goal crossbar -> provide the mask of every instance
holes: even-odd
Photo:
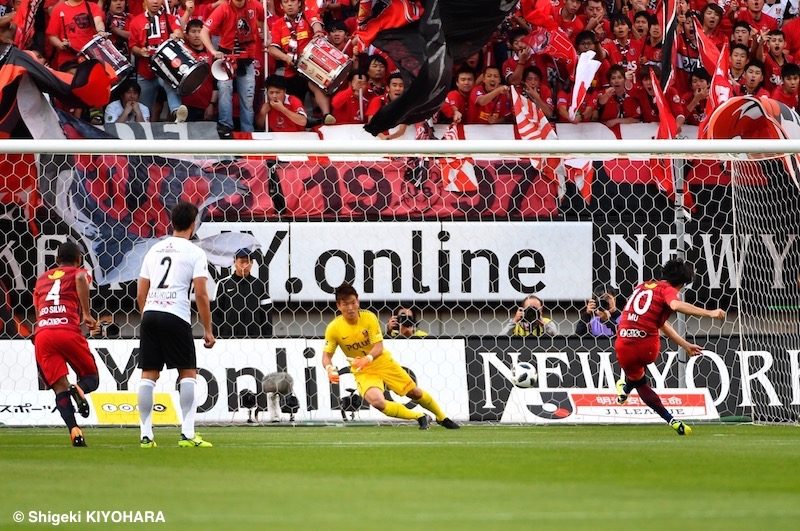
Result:
[[[522,140],[395,140],[391,141],[365,140],[290,140],[283,136],[279,139],[239,140],[140,140],[76,139],[4,140],[0,145],[0,152],[26,154],[50,153],[55,154],[154,154],[197,155],[215,153],[250,155],[303,155],[322,156],[326,155],[383,156],[451,156],[506,155],[516,157],[562,157],[566,155],[589,158],[593,155],[628,157],[676,158],[741,159],[749,155],[758,158],[768,158],[800,153],[800,140],[758,140],[746,139],[712,140],[553,140],[530,141]]]

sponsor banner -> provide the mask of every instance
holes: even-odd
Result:
[[[55,398],[52,391],[36,391],[38,383],[33,355],[33,348],[32,343],[25,364],[34,364],[33,372],[34,380],[30,379],[30,371],[20,366],[15,367],[5,363],[6,353],[3,349],[4,364],[0,364],[0,426],[49,425],[63,424],[60,416],[55,407]],[[12,341],[0,341],[5,348]],[[19,344],[31,342],[13,341]]]
[[[386,339],[385,344],[396,360],[409,371],[421,387],[431,393],[450,416],[457,420],[518,422],[645,422],[650,414],[634,393],[625,406],[615,406],[614,384],[620,373],[608,339],[548,338],[542,340],[487,336],[462,339]],[[792,341],[756,344],[748,341],[747,350],[741,349],[737,338],[719,337],[689,338],[710,348],[685,364],[685,388],[679,387],[677,354],[668,348],[646,374],[667,405],[692,418],[749,415],[757,401],[760,414],[785,416],[800,405],[800,350],[786,346]],[[267,411],[268,404],[260,384],[266,374],[279,370],[291,374],[300,406],[297,421],[340,421],[339,399],[356,388],[352,374],[342,374],[340,384],[330,385],[320,361],[324,339],[255,339],[251,340],[220,340],[212,350],[203,349],[198,341],[198,421],[215,423],[244,422],[248,412],[239,406],[245,390],[256,394],[257,409]],[[0,341],[0,423],[8,425],[61,425],[51,390],[45,390],[38,378],[30,340]],[[122,413],[131,414],[140,373],[136,367],[139,340],[90,340],[99,367],[100,387],[97,393],[114,393],[118,396],[95,394],[89,424],[104,423],[118,424]],[[511,384],[511,368],[519,361],[531,361],[540,376],[534,389],[520,389]],[[172,412],[177,404],[175,370],[163,372],[155,391],[172,395]],[[366,407],[356,415],[360,420],[386,420],[382,414]],[[333,362],[339,368],[348,367],[343,355],[338,351]],[[406,404],[407,399],[387,393],[388,398]],[[116,415],[101,418],[100,409]]]
[[[576,421],[573,400],[570,390],[579,389],[611,397],[621,371],[614,357],[611,339],[570,337],[543,338],[467,337],[466,346],[467,374],[472,384],[469,388],[470,420],[505,421],[508,407],[521,408],[545,420],[555,419]],[[761,414],[785,417],[787,408],[800,406],[800,355],[791,337],[776,341],[775,337],[749,338],[744,350],[737,337],[690,337],[689,340],[707,346],[703,355],[689,359],[685,366],[685,380],[682,387],[678,379],[678,354],[662,340],[662,355],[648,367],[647,375],[653,388],[676,393],[690,392],[695,389],[707,389],[710,399],[705,407],[714,415],[711,405],[723,416],[751,415],[753,404],[758,401]],[[531,362],[536,367],[539,378],[535,390],[521,390],[511,384],[511,368],[519,361]],[[638,415],[622,412],[623,417]],[[697,407],[688,402],[686,407]],[[520,415],[512,412],[514,419]]]
[[[557,392],[512,388],[500,422],[540,424],[560,423],[664,423],[663,419],[648,407],[634,394],[625,405],[621,406],[616,403],[616,393],[589,391],[582,389],[562,389]],[[656,389],[664,405],[676,418],[712,420],[719,419],[719,415],[707,389],[682,390]]]
[[[117,391],[111,392],[98,392],[88,394],[98,425],[129,425],[138,426],[140,421],[137,403],[137,393]],[[160,392],[154,394],[154,400],[152,420],[154,425],[175,425],[179,423],[179,418],[175,404],[180,404],[178,394],[174,391],[170,393]]]
[[[201,340],[196,341],[199,370],[196,402],[198,406],[197,422],[224,423],[247,421],[248,411],[240,407],[242,393],[247,391],[255,393],[258,410],[268,411],[268,400],[260,385],[265,375],[278,370],[287,372],[294,379],[294,393],[300,402],[300,411],[294,416],[297,421],[341,421],[340,398],[348,395],[357,387],[352,374],[342,374],[339,385],[330,384],[322,364],[323,339],[256,339],[252,340],[219,340],[212,350],[203,349]],[[431,340],[406,339],[398,340],[386,339],[384,345],[422,388],[432,394],[452,419],[467,420],[468,410],[463,339]],[[3,362],[0,366],[0,423],[7,425],[61,425],[62,421],[54,407],[54,394],[39,383],[31,341],[18,340],[0,341]],[[141,372],[137,367],[139,340],[89,340],[99,371],[100,387],[92,396],[92,411],[89,418],[81,421],[81,425],[112,424],[138,424],[138,414],[135,409],[137,388]],[[175,424],[180,417],[175,411],[179,401],[176,392],[177,370],[165,370],[156,385],[156,402],[164,405],[157,423]],[[358,420],[387,420],[379,411],[365,407],[355,415]],[[340,351],[332,359],[339,369],[349,366]],[[386,398],[406,404],[409,400],[387,391]],[[70,372],[69,379],[75,381],[75,375]]]
[[[237,231],[252,234],[261,244],[264,265],[269,271],[269,291],[274,301],[330,301],[335,287],[345,280],[354,285],[364,300],[463,301],[475,300],[500,301],[521,299],[527,294],[535,292],[547,300],[583,300],[592,290],[592,224],[587,222],[516,222],[481,224],[459,222],[357,223],[337,224],[312,222],[272,224],[248,223],[205,223],[200,228],[197,236],[204,238],[224,232]]]

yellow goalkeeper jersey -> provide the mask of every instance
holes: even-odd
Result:
[[[336,317],[327,327],[325,333],[325,339],[324,352],[330,355],[335,353],[337,346],[341,348],[345,355],[350,358],[362,357],[368,354],[375,343],[383,341],[383,337],[379,320],[373,312],[366,310],[360,310],[358,322],[354,325],[349,324],[341,315]],[[389,354],[384,349],[383,354]]]

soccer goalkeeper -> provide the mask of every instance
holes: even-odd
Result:
[[[323,352],[323,363],[331,383],[338,383],[339,379],[338,371],[332,364],[332,357],[338,345],[350,361],[351,369],[361,394],[368,403],[388,416],[398,418],[418,421],[420,429],[429,429],[430,420],[426,414],[413,411],[398,403],[385,400],[383,392],[386,386],[397,394],[410,398],[435,415],[437,423],[448,429],[458,429],[459,425],[447,417],[430,394],[418,387],[408,374],[383,347],[383,337],[379,321],[375,314],[366,310],[361,310],[357,291],[349,283],[344,283],[335,289],[336,306],[341,315],[336,317],[326,328]]]

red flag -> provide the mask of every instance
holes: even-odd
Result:
[[[730,65],[728,43],[726,42],[721,50],[717,64],[713,74],[706,106],[705,117],[699,127],[698,138],[705,138],[708,122],[715,109],[734,95],[733,87],[729,79]]]
[[[650,70],[650,77],[653,88],[655,100],[659,118],[659,125],[656,136],[657,139],[673,139],[677,136],[678,126],[676,120],[672,113],[653,70]],[[651,171],[657,185],[672,201],[676,200],[673,176],[674,169],[672,159],[651,159],[650,164]],[[683,206],[691,211],[694,205],[693,195],[686,189],[683,195]]]
[[[697,38],[697,43],[700,59],[704,69],[710,73],[714,71],[719,61],[720,52],[709,37],[704,34],[696,18],[694,18],[693,21]]]
[[[516,130],[520,139],[525,140],[533,140],[546,139],[551,135],[555,136],[555,132],[552,124],[550,124],[542,110],[538,108],[532,100],[520,96],[515,87],[511,86],[512,102],[516,125]]]
[[[439,159],[441,167],[441,173],[444,190],[452,192],[467,193],[473,193],[478,191],[477,177],[475,172],[474,161],[471,157],[464,158],[445,158]],[[457,124],[451,124],[443,137],[443,140],[461,140],[465,139],[463,125],[459,123]]]
[[[578,59],[577,53],[573,44],[563,31],[559,29],[549,30],[543,26],[535,28],[529,35],[524,38],[525,43],[531,48],[534,54],[544,54],[548,55],[555,61],[563,63],[569,73],[574,69]]]

